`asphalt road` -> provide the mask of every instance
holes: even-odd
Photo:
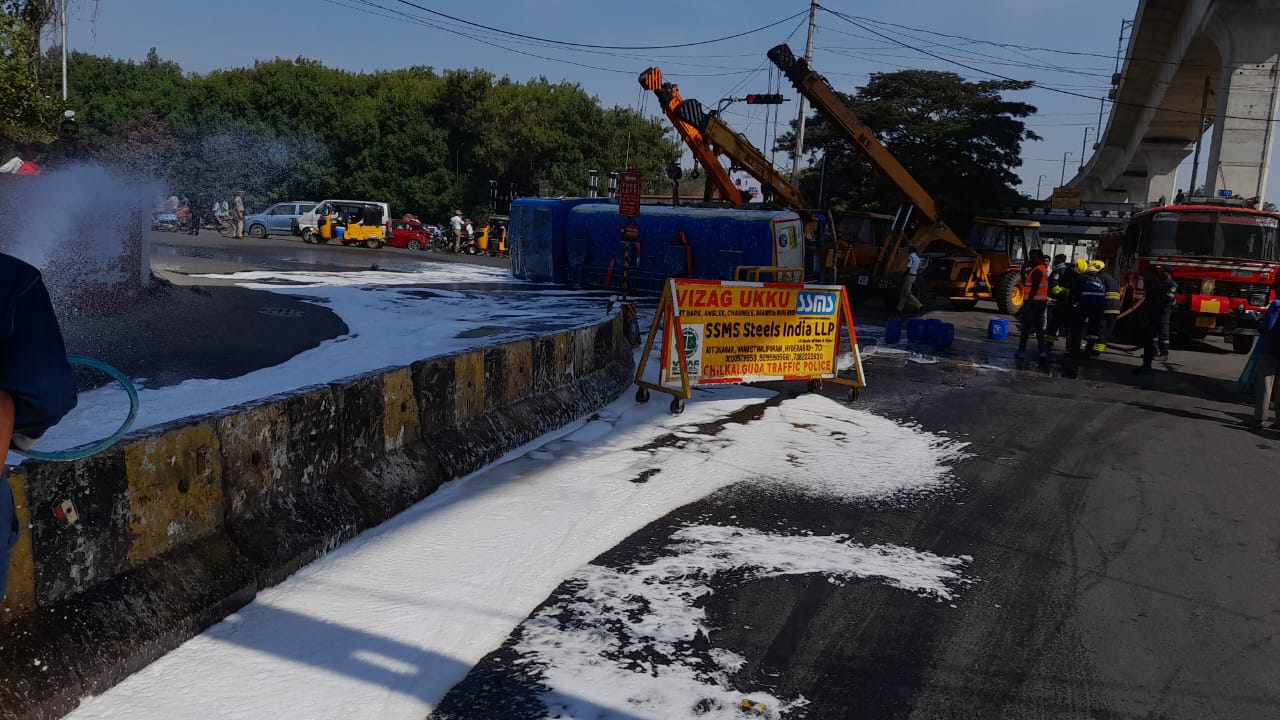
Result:
[[[663,552],[675,530],[692,523],[718,523],[770,530],[786,525],[819,534],[849,534],[864,544],[891,543],[948,556],[972,556],[965,574],[977,580],[950,603],[911,597],[875,581],[830,584],[822,576],[760,580],[741,585],[725,579],[706,602],[711,646],[737,652],[748,660],[734,679],[743,686],[811,701],[790,718],[1280,718],[1280,551],[1277,431],[1243,428],[1249,407],[1233,395],[1227,379],[1203,376],[1204,367],[1225,376],[1229,355],[1174,352],[1174,368],[1136,383],[1129,377],[1127,357],[1107,357],[1071,381],[1037,369],[998,370],[958,346],[957,356],[935,364],[912,362],[906,354],[872,355],[867,364],[871,385],[859,402],[868,409],[968,440],[973,457],[957,466],[954,488],[907,504],[814,502],[735,486],[657,521],[595,561],[615,569]],[[433,717],[449,720],[538,717],[537,686],[508,645],[481,662],[446,698]],[[551,600],[562,602],[576,590],[564,585]]]
[[[385,247],[375,250],[356,246],[326,245],[309,245],[290,235],[274,235],[260,239],[248,237],[241,239],[222,237],[215,232],[206,230],[195,236],[178,233],[151,232],[151,256],[153,271],[167,280],[184,283],[184,276],[197,273],[225,273],[249,270],[318,271],[348,271],[368,269],[375,263],[385,271],[412,271],[424,261],[477,264],[493,267],[509,267],[509,259],[500,257],[459,255]],[[214,284],[205,279],[199,284]]]
[[[1063,379],[1057,366],[1013,359],[1014,342],[992,343],[984,335],[992,310],[962,313],[938,310],[931,314],[957,325],[957,341],[950,350],[881,348],[883,313],[866,307],[858,312],[869,383],[858,404],[874,412],[967,439],[972,457],[956,466],[953,488],[905,504],[817,502],[734,486],[661,519],[598,558],[597,563],[616,568],[662,552],[677,529],[693,522],[718,521],[770,531],[781,524],[821,534],[850,534],[864,544],[889,543],[949,556],[972,556],[964,574],[974,579],[951,603],[909,597],[878,582],[829,583],[822,577],[791,577],[717,586],[707,605],[711,644],[747,658],[735,680],[783,697],[807,697],[809,706],[792,718],[1280,718],[1280,529],[1280,492],[1275,469],[1280,431],[1243,427],[1251,408],[1232,389],[1244,360],[1218,342],[1175,351],[1154,377],[1135,377],[1136,354],[1116,347],[1082,369],[1078,380]],[[475,260],[431,253],[306,245],[292,238],[230,240],[206,233],[198,238],[157,234],[152,266],[172,274],[268,269],[413,269],[420,260]],[[540,718],[536,685],[507,644],[480,663],[445,699],[435,716],[444,719]],[[912,352],[936,354],[941,362],[919,362]],[[563,586],[548,601],[563,600],[574,588]]]

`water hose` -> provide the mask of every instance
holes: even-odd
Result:
[[[110,436],[91,445],[70,450],[47,452],[15,449],[12,451],[32,459],[56,462],[68,462],[85,458],[101,452],[116,444],[132,427],[139,409],[139,399],[136,387],[121,371],[96,359],[80,356],[68,355],[67,359],[68,363],[96,369],[108,375],[125,389],[129,397],[130,407],[128,416],[119,428]]]

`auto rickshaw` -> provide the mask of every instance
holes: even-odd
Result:
[[[509,216],[492,215],[489,219],[487,224],[480,232],[474,244],[467,247],[470,252],[487,254],[491,256],[508,256],[507,237],[507,228],[509,224]]]
[[[385,230],[382,206],[377,203],[348,202],[340,204],[324,204],[316,209],[317,219],[317,227],[313,236],[316,242],[324,244],[334,239],[344,245],[362,244],[371,249],[381,248],[385,241]]]

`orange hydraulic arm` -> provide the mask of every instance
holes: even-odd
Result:
[[[942,221],[935,201],[849,108],[844,104],[826,79],[808,66],[806,60],[796,58],[788,46],[782,43],[768,51],[768,57],[790,80],[799,92],[835,126],[843,132],[861,151],[874,168],[894,185],[921,217],[921,228],[908,244],[913,248],[922,249],[937,241],[968,250],[961,239]]]
[[[800,189],[793,184],[787,176],[777,170],[760,151],[744,137],[729,127],[714,113],[708,113],[697,99],[687,99],[676,108],[675,113],[678,119],[698,130],[715,151],[728,157],[733,165],[744,169],[775,194],[785,206],[794,209],[811,209],[812,205]]]
[[[681,137],[691,150],[696,160],[703,168],[720,198],[734,205],[744,204],[745,200],[741,191],[737,188],[702,134],[697,128],[679,119],[675,113],[682,101],[677,85],[664,81],[660,70],[656,67],[650,67],[638,77],[642,87],[655,93],[661,103],[664,114],[668,117]]]

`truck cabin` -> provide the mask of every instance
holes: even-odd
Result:
[[[1007,267],[1021,266],[1026,260],[1030,251],[1043,249],[1039,231],[1040,223],[1032,221],[1010,220],[987,218],[975,218],[965,237],[965,244],[985,257],[996,255],[1007,256]]]

